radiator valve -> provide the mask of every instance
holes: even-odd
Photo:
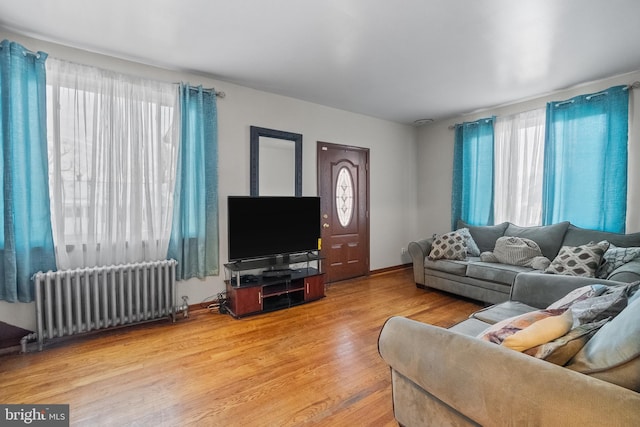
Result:
[[[188,306],[188,296],[184,295],[182,296],[183,302],[183,308],[182,306],[183,312],[183,316],[184,318],[188,318],[189,317]]]

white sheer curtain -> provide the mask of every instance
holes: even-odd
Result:
[[[173,196],[179,139],[180,117],[177,85],[128,76],[92,67],[49,58],[47,62],[48,141],[52,223],[58,269],[116,264],[166,258],[172,223]]]
[[[495,164],[494,187],[495,191],[494,208],[494,220],[496,224],[506,221],[522,226],[540,225],[542,218],[542,196],[545,122],[546,110],[544,108],[496,119],[495,126]]]

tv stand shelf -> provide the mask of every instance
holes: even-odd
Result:
[[[226,269],[233,275],[226,281],[227,307],[231,315],[237,318],[291,307],[324,298],[324,275],[317,269],[309,266],[310,261],[318,261],[318,267],[320,259],[316,254],[305,254],[301,256],[290,256],[288,263],[307,263],[306,267],[296,269],[274,270],[267,270],[257,274],[244,274],[252,270],[273,267],[273,260],[254,260],[225,264]]]

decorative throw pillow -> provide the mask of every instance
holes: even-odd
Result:
[[[531,239],[512,236],[504,236],[497,239],[493,253],[500,263],[521,266],[530,266],[533,259],[542,256],[542,253],[537,243]]]
[[[570,310],[566,310],[563,314],[555,316],[548,317],[535,322],[529,326],[507,337],[503,340],[502,345],[511,349],[522,352],[529,349],[549,342],[565,335],[571,330],[573,323],[573,318]]]
[[[608,286],[604,293],[600,295],[575,302],[571,304],[569,308],[572,312],[575,326],[617,316],[628,304],[629,297],[635,293],[640,285],[640,281],[628,285],[612,286]]]
[[[552,341],[537,346],[524,351],[524,353],[557,365],[563,366],[577,354],[580,350],[599,329],[601,327],[608,322],[608,319],[604,319],[598,322],[594,322],[581,325],[572,329],[566,334]]]
[[[465,260],[467,256],[467,247],[464,239],[458,232],[452,232],[439,236],[434,236],[435,238],[432,244],[431,250],[428,256],[430,260],[446,259],[455,260]]]
[[[593,285],[588,285],[575,289],[560,299],[549,305],[546,309],[564,309],[569,308],[573,304],[590,298],[599,296],[606,292],[608,288],[607,286],[600,284],[595,284]]]
[[[551,262],[549,259],[543,256],[538,256],[534,258],[533,258],[530,263],[530,267],[536,270],[544,271],[547,267],[548,268]]]
[[[636,258],[640,257],[640,247],[631,247],[627,248],[619,247],[611,244],[603,256],[603,263],[597,271],[595,275],[599,278],[607,278],[614,270]]]
[[[491,226],[473,226],[466,223],[464,221],[458,220],[457,224],[457,228],[468,228],[470,233],[472,236],[480,251],[480,253],[493,250],[497,238],[503,236],[505,231],[509,224],[508,222],[503,222],[503,223]]]
[[[563,309],[554,309],[550,310],[546,310],[538,310],[530,312],[517,316],[506,319],[496,323],[488,328],[479,335],[479,338],[493,343],[500,344],[509,336],[514,334],[519,331],[524,329],[538,321],[554,316],[562,315],[567,310]]]
[[[459,234],[464,238],[467,246],[467,255],[476,257],[480,255],[480,250],[474,240],[468,228],[464,227],[455,231]]]
[[[489,251],[485,251],[487,252],[482,252],[480,255],[480,260],[483,262],[498,263],[500,262],[493,252]]]
[[[567,275],[587,277],[594,277],[595,273],[599,267],[603,256],[609,246],[608,241],[602,241],[598,243],[592,242],[588,244],[574,247],[568,246],[563,246],[556,257],[544,272],[563,275]]]

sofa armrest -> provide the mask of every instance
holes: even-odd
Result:
[[[640,259],[637,258],[633,260],[624,264],[616,269],[609,275],[608,280],[612,280],[622,282],[631,283],[640,280]]]
[[[540,308],[545,308],[566,295],[573,290],[588,285],[595,284],[620,285],[625,283],[616,281],[602,279],[545,273],[541,272],[524,272],[518,274],[515,279],[511,291],[510,300],[521,302],[530,306]]]
[[[433,238],[429,238],[417,241],[410,242],[408,246],[408,251],[412,259],[413,265],[414,279],[415,283],[424,285],[425,283],[424,261],[431,250],[431,246],[434,240]]]
[[[401,317],[391,317],[384,326],[379,337],[379,353],[392,369],[459,413],[482,425],[613,425],[620,426],[637,424],[640,414],[640,394],[635,392],[479,339]]]

